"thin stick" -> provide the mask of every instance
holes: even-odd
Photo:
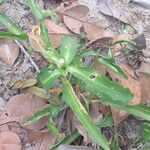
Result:
[[[15,39],[15,43],[19,46],[21,50],[27,57],[31,63],[32,65],[35,69],[38,74],[40,71],[39,67],[38,67],[29,54],[28,54],[23,46],[24,45],[22,45],[17,41]]]

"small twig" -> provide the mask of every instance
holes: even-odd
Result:
[[[21,50],[27,57],[31,63],[33,67],[34,67],[38,74],[40,71],[40,69],[39,68],[33,60],[29,54],[28,54],[23,46],[23,44],[22,46],[19,42],[15,40],[15,43],[19,46]]]

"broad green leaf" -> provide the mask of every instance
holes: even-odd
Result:
[[[80,135],[76,129],[75,131],[74,131],[68,135],[66,136],[64,137],[66,138],[64,138],[53,146],[51,149],[52,150],[57,150],[58,147],[63,144],[70,144],[74,142]]]
[[[46,43],[47,47],[51,47],[52,45],[49,38],[48,31],[48,30],[45,25],[44,22],[41,22],[40,25],[40,34],[44,42]]]
[[[131,114],[132,114],[138,117],[141,117],[147,120],[150,120],[150,107],[148,106],[146,106],[141,104],[141,105],[132,106],[130,105],[125,106],[121,108],[120,109],[124,110],[130,113]]]
[[[126,79],[128,78],[126,74],[124,72],[119,66],[119,65],[116,64],[115,59],[114,59],[110,57],[97,56],[99,57],[96,59],[98,63],[105,65],[105,66],[113,71],[119,75]]]
[[[142,123],[141,127],[141,131],[142,137],[146,140],[150,140],[150,124],[148,123]]]
[[[44,15],[42,11],[38,5],[37,6],[37,1],[33,0],[26,0],[26,2],[29,8],[30,6],[32,13],[39,22],[43,21],[44,17]]]
[[[79,120],[83,126],[86,131],[88,132],[90,137],[98,144],[106,150],[110,150],[108,143],[105,137],[100,133],[99,129],[92,121],[90,117],[81,103],[77,97],[71,85],[67,79],[65,79],[64,78],[62,87],[63,91],[63,99],[66,103],[69,107],[70,106],[75,115]]]
[[[78,46],[77,39],[74,37],[70,36],[66,36],[62,38],[60,46],[60,52],[61,56],[63,56],[65,60],[67,66],[68,65],[71,63],[77,52],[77,49],[79,45]]]
[[[28,36],[25,34],[16,34],[9,32],[0,32],[0,38],[10,39],[21,40],[23,41],[28,39]]]
[[[39,74],[38,73],[37,79],[42,83],[43,87],[47,90],[51,88],[54,84],[56,79],[60,76],[60,71],[58,70],[51,70],[48,68],[44,68],[44,70],[43,68]]]
[[[107,126],[112,127],[114,121],[112,116],[113,115],[109,114],[103,118],[97,125],[99,128],[105,127],[109,127]]]
[[[44,117],[49,116],[50,116],[50,106],[47,106],[47,107],[35,113],[31,118],[27,120],[27,124],[33,124],[37,122],[38,122],[38,120]]]
[[[71,73],[76,77],[82,81],[84,82],[85,88],[94,94],[101,97],[102,103],[112,105],[110,104],[124,105],[128,104],[128,103],[133,97],[133,95],[128,88],[125,88],[117,83],[116,81],[112,81],[110,80],[105,76],[99,73],[93,69],[91,68],[86,68],[76,67],[70,66],[68,70],[69,70],[70,74]]]
[[[23,33],[23,32],[19,27],[18,28],[16,24],[12,22],[12,21],[8,16],[1,12],[0,13],[0,23],[4,25],[9,31],[17,35],[24,34],[26,33]]]

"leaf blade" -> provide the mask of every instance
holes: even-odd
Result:
[[[119,103],[121,105],[128,104],[128,103],[133,97],[133,95],[128,88],[125,88],[114,81],[110,81],[108,78],[94,70],[94,69],[89,68],[85,68],[77,67],[70,66],[69,68],[69,72],[73,74],[76,77],[84,82],[85,86],[85,88],[94,94],[102,98],[102,103],[112,105],[114,102],[114,104],[118,104]]]
[[[66,36],[62,38],[60,46],[60,53],[64,58],[65,60],[67,65],[69,65],[72,61],[77,52],[78,45],[77,41],[74,37],[68,36]]]
[[[66,80],[63,80],[63,99],[71,108],[83,126],[87,131],[94,141],[96,142],[106,150],[110,150],[108,143],[104,136],[100,133],[98,127],[93,123],[85,109],[78,99],[74,92],[74,91],[71,85],[68,80],[64,79]]]

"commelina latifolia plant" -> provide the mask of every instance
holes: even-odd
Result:
[[[79,84],[87,91],[91,93],[96,96],[100,103],[110,106],[117,109],[125,111],[136,116],[144,118],[146,120],[150,120],[150,110],[148,106],[142,105],[131,106],[129,103],[133,98],[134,96],[129,89],[124,87],[115,81],[112,81],[104,75],[93,68],[85,66],[85,57],[92,57],[94,61],[103,65],[104,65],[119,75],[123,78],[127,79],[128,77],[121,68],[117,65],[113,56],[111,52],[111,44],[110,46],[110,50],[107,56],[103,56],[96,52],[91,49],[87,49],[84,45],[79,43],[75,36],[64,36],[61,41],[60,46],[57,50],[52,47],[51,40],[48,35],[48,31],[45,25],[44,21],[46,17],[50,17],[55,23],[57,19],[55,12],[52,10],[41,10],[34,0],[26,0],[27,5],[30,7],[32,12],[36,19],[39,24],[37,33],[40,37],[40,42],[34,39],[38,46],[38,50],[49,62],[50,60],[50,65],[45,67],[41,71],[37,76],[38,80],[46,91],[54,87],[55,83],[59,81],[60,85],[59,85],[62,90],[61,97],[62,101],[59,102],[65,103],[71,108],[74,114],[78,119],[91,138],[96,144],[100,146],[105,150],[111,150],[108,142],[104,135],[100,131],[101,127],[94,123],[90,117],[87,110],[80,101],[77,96],[74,90],[74,86]],[[4,25],[8,30],[7,32],[0,32],[0,38],[5,38],[12,39],[25,42],[29,44],[29,36],[25,33],[14,23],[10,19],[7,15],[0,11],[0,23]],[[49,120],[48,127],[59,139],[59,129],[57,129],[53,120],[56,118],[59,113],[60,109],[58,105],[50,105],[50,106],[35,114],[28,120],[31,123],[36,122],[40,118],[45,116],[49,116]],[[79,135],[75,133],[76,138]]]

